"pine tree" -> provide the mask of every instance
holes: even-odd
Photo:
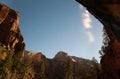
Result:
[[[35,79],[45,79],[45,66],[44,62],[41,62],[39,65],[38,70],[37,70],[35,75]]]
[[[64,79],[73,79],[73,63],[71,59],[70,58],[64,68]]]
[[[11,74],[10,71],[11,73],[11,68],[13,64],[12,60],[13,52],[12,51],[8,51],[8,50],[0,46],[0,79],[9,79],[9,78]]]

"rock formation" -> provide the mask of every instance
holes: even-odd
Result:
[[[54,59],[58,61],[66,61],[67,58],[69,58],[68,54],[62,51],[58,52],[55,56]]]
[[[102,51],[104,54],[101,59],[101,65],[103,72],[101,73],[103,73],[100,79],[120,79],[120,8],[119,10],[120,6],[120,1],[118,0],[75,0],[77,1],[87,8],[88,11],[92,14],[104,25],[104,29],[108,38],[107,39],[107,46],[103,47],[102,50]]]
[[[33,74],[37,72],[38,73],[39,73],[41,72],[37,70],[40,70],[40,64],[43,63],[44,63],[45,73],[44,71],[45,77],[47,79],[67,79],[69,78],[65,78],[65,75],[69,76],[69,75],[73,76],[74,79],[96,79],[97,77],[98,75],[99,77],[100,72],[99,65],[96,61],[92,60],[85,59],[76,57],[75,56],[71,56],[66,53],[62,51],[58,52],[55,56],[55,57],[50,59],[46,57],[41,53],[39,53],[35,54],[37,53],[32,54],[30,51],[26,51],[25,54],[25,59],[28,58],[26,59],[30,58],[30,60],[32,60],[34,71],[34,73]],[[35,76],[38,76],[37,73]],[[70,71],[72,73],[69,73]],[[67,75],[68,72],[69,74]],[[34,78],[34,76],[32,77]],[[37,79],[36,77],[35,79]]]
[[[23,37],[20,31],[19,24],[19,13],[3,4],[0,4],[0,43],[5,47],[16,52],[18,52],[22,51],[20,52],[24,51],[25,47],[25,43],[23,41]]]

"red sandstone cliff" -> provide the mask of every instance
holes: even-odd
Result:
[[[21,51],[22,52],[25,48],[25,43],[23,41],[23,37],[20,31],[19,24],[19,13],[12,9],[6,6],[7,5],[0,4],[0,42],[3,46],[7,48],[15,51],[16,52],[20,52]]]

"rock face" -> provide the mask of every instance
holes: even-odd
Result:
[[[68,58],[68,54],[62,51],[58,52],[55,56],[54,59],[60,61],[64,61]]]
[[[101,59],[101,65],[103,72],[103,73],[100,79],[120,79],[120,8],[119,10],[120,6],[120,0],[75,0],[77,1],[87,8],[87,10],[97,18],[104,26],[104,28],[108,38],[107,46],[105,46],[102,50],[104,54]]]
[[[104,74],[101,79],[120,79],[120,43],[112,34],[108,28],[105,28],[105,30],[107,34],[108,38],[109,36],[109,41],[107,46],[105,46],[102,50],[104,54],[102,57],[101,62],[101,66],[103,70],[103,74]]]
[[[40,73],[41,72],[37,70],[40,70],[40,64],[43,63],[44,63],[44,70],[45,70],[44,74],[46,79],[69,79],[68,76],[72,75],[70,76],[74,78],[72,79],[97,79],[97,75],[98,76],[100,71],[99,70],[99,65],[96,61],[92,60],[85,59],[76,57],[75,56],[71,56],[66,53],[62,51],[58,52],[55,56],[55,57],[50,59],[46,57],[41,53],[34,54],[30,54],[32,53],[28,51],[27,50],[25,54],[26,56],[25,60],[27,58],[31,58],[33,64],[34,72]],[[35,76],[39,76],[36,74],[35,74]],[[34,79],[38,79],[35,77],[35,78],[33,77]],[[67,76],[67,78],[65,77],[66,76]]]
[[[6,6],[7,5],[0,4],[0,43],[2,43],[2,45],[3,45],[7,48],[15,51],[16,52],[23,51],[25,48],[25,43],[23,41],[23,37],[20,31],[20,28],[18,27],[19,25],[18,26],[19,22],[19,13]]]

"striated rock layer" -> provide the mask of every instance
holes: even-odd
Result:
[[[15,52],[19,52],[24,50],[25,48],[25,43],[23,41],[23,37],[20,31],[20,28],[18,27],[19,25],[18,26],[19,22],[19,13],[3,4],[0,4],[0,43],[7,48],[11,50],[14,50]]]
[[[120,0],[75,0],[77,1],[87,8],[87,10],[97,18],[104,26],[105,31],[109,40],[107,40],[108,42],[107,46],[106,46],[102,49],[104,54],[101,59],[101,65],[103,72],[103,73],[100,79],[120,79],[120,8],[119,10],[120,6]]]

